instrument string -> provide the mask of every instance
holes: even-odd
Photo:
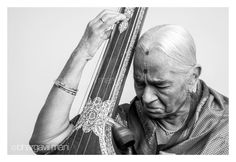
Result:
[[[109,39],[105,41],[107,42],[104,42],[102,49],[102,51],[100,55],[96,64],[95,69],[93,72],[89,85],[86,90],[86,92],[83,98],[82,102],[80,106],[80,108],[83,108],[85,105],[87,101],[89,94],[89,90],[92,89],[93,83],[93,82],[97,76],[97,72],[99,71],[100,64],[102,61],[103,56],[102,53],[104,53],[107,45],[109,44],[109,40]],[[72,153],[71,152],[71,148],[73,147],[75,139],[76,139],[77,135],[77,132],[79,131],[76,131],[75,135],[72,141],[72,144],[69,150],[68,154]],[[81,138],[79,142],[79,146],[80,145],[82,138]],[[80,114],[80,110],[82,109],[79,109],[78,112],[78,114]]]
[[[99,56],[98,60],[95,67],[95,70],[94,70],[88,86],[86,89],[86,91],[78,110],[77,114],[80,114],[81,108],[83,108],[84,107],[88,97],[89,93],[89,89],[91,89],[92,85],[93,82],[95,78],[98,71],[99,66],[102,60],[102,55],[103,57],[102,53],[104,53],[105,49],[105,48],[108,44],[108,40],[106,40],[103,45],[102,47],[102,51]],[[75,135],[72,141],[73,144],[76,136],[77,135]],[[63,150],[63,154],[64,152],[66,150]],[[69,150],[68,155],[70,152]],[[71,150],[71,149],[72,148],[68,149]],[[71,148],[73,145],[72,143],[72,145]]]
[[[76,155],[81,144],[81,142],[84,135],[84,132],[82,133],[82,136],[81,136],[79,144],[76,151]],[[116,46],[117,46],[117,43],[121,34],[118,35],[118,37],[115,43],[115,47],[113,49],[115,49]],[[113,56],[114,53],[114,50],[112,51],[112,55],[111,56]],[[76,138],[78,130],[76,133],[75,138],[74,139]],[[72,144],[72,147],[74,143],[74,140]],[[101,82],[100,86],[103,83]],[[98,93],[96,94],[96,97]],[[90,137],[90,135],[89,136]],[[110,60],[109,60],[110,61]],[[107,68],[107,67],[106,67]],[[98,91],[99,92],[99,91]],[[91,132],[90,132],[91,133]]]
[[[117,43],[121,34],[119,34],[117,40],[113,49],[112,52],[111,56],[108,63],[107,64],[107,65],[111,65],[110,64],[111,59],[115,52],[114,52],[117,45]],[[98,95],[101,89],[101,85],[102,87],[104,80],[107,78],[105,77],[103,78],[102,79],[102,80],[98,90],[95,96],[99,96]],[[92,132],[89,132],[89,138],[88,138],[84,151],[84,154],[86,150],[90,139],[91,135]],[[107,66],[105,71],[104,76],[106,76],[109,66]],[[124,40],[123,38],[123,40],[122,43]]]
[[[112,52],[111,57],[110,57],[108,62],[107,65],[110,65],[110,63],[112,59],[111,59],[115,53],[116,52],[114,52],[117,46],[118,41],[121,34],[119,34],[115,45],[112,50]],[[99,96],[98,95],[104,82],[105,79],[106,81],[107,77],[103,77],[101,83],[97,92],[95,96]],[[105,71],[104,76],[106,76],[109,68],[109,66],[106,66],[106,70]],[[122,45],[124,40],[124,38],[122,41]],[[126,34],[127,34],[126,32],[125,36],[126,38]]]
[[[112,77],[114,73],[114,70],[116,66],[119,59],[119,57],[117,57],[115,61],[115,63],[112,69],[112,74],[111,72],[110,76],[107,77],[108,76],[104,75],[106,76],[105,80],[107,78],[109,78],[108,84],[106,84],[106,87],[104,95],[101,97],[103,101],[104,99],[105,101],[104,96],[106,94],[108,85],[110,84],[111,79],[114,79]],[[126,32],[123,40],[122,41],[121,46],[119,47],[122,47],[126,38],[128,32]],[[119,50],[117,54],[118,55],[120,55],[120,52],[122,48],[118,48],[120,49]],[[109,69],[109,65],[108,67],[107,65],[108,68],[107,67],[106,72],[104,73],[107,73],[107,70]],[[101,87],[100,85],[99,89],[99,91]],[[109,62],[110,64],[110,59]]]
[[[114,37],[115,33],[115,30],[117,25],[116,24],[112,27],[113,29],[112,34],[110,38],[108,39],[110,40],[114,38],[115,36]],[[119,8],[118,7],[117,12],[121,12],[122,10],[122,8]],[[97,72],[96,75],[97,73],[96,77],[93,81],[97,80],[99,75],[98,74]],[[116,47],[117,41],[118,39],[119,41],[119,36],[120,36],[119,34],[116,40],[115,45]],[[112,41],[107,42],[109,43],[108,46],[109,47],[111,46]],[[106,52],[101,52],[106,55],[108,51],[104,51]],[[96,71],[101,71],[99,70],[103,67],[101,66],[98,67],[100,68]],[[103,62],[104,64],[105,57],[102,58],[104,59],[100,62]],[[92,84],[94,85],[90,88],[93,89],[94,89],[95,84]],[[106,50],[110,50],[108,49],[110,48],[106,48]],[[104,46],[104,50],[105,48],[106,46]],[[102,83],[103,82],[99,83],[102,84]],[[100,66],[100,63],[99,64]],[[96,85],[97,87],[97,84]],[[96,95],[97,97],[97,94]]]
[[[129,25],[127,29],[126,28],[124,39],[123,38],[122,43],[120,47],[121,47],[123,46],[124,42],[125,41],[127,36],[128,36],[128,42],[129,42],[132,36],[133,30],[135,25],[132,25],[131,27],[131,31],[129,32],[128,31],[130,27]],[[105,95],[107,91],[107,88],[114,73],[115,66],[121,63],[119,61],[118,63],[119,57],[117,57],[115,63],[115,65],[113,66],[111,75],[108,77],[105,75],[107,77],[104,79],[109,78],[109,81],[107,85],[106,84],[106,89],[104,95]],[[90,140],[91,134],[93,132],[88,132],[90,133],[89,136],[89,137],[86,144],[83,154],[86,152],[88,144]],[[136,23],[136,18],[138,17],[139,9],[139,7],[136,15],[136,16],[134,20],[134,23]],[[107,66],[105,74],[108,74],[107,73],[107,69],[108,71],[109,66]],[[128,43],[125,47],[124,53],[125,52],[128,46]],[[120,55],[121,49],[122,48],[120,48],[118,54],[119,55]],[[97,96],[100,90],[101,86],[100,84],[99,90],[96,96]],[[123,55],[122,57],[122,61],[124,59],[125,55]],[[112,55],[113,55],[115,47],[114,49],[113,47]],[[111,60],[110,58],[108,65],[110,65],[110,60]],[[102,101],[104,100],[104,96],[102,97]],[[128,35],[126,34],[130,33],[132,34]]]
[[[128,41],[129,43],[131,39],[133,34],[132,33],[134,32],[136,21],[139,16],[140,10],[140,9],[139,7],[136,15],[136,16],[134,20],[134,25],[133,25],[130,33],[131,33],[128,39]],[[119,68],[117,72],[115,73],[117,73],[116,78],[114,84],[115,86],[118,81],[119,76],[122,66],[119,66]],[[109,96],[109,98],[110,100],[113,93],[114,87],[113,85],[111,92]],[[121,63],[123,63],[126,56],[125,54],[121,56],[123,57],[122,58]],[[124,53],[127,52],[127,49],[129,45],[128,43],[125,48]],[[113,68],[112,76],[114,73],[115,68]],[[108,84],[109,85],[110,83],[110,79]],[[120,64],[119,62],[118,64]],[[104,94],[106,94],[105,92]],[[107,91],[107,88],[106,89]]]
[[[120,47],[122,47],[127,36],[130,26],[128,26],[128,28],[124,32],[126,33],[119,33],[116,40],[115,39],[115,44],[112,50],[108,63],[105,64],[109,65],[105,67],[105,73],[102,75],[106,76],[101,78],[102,79],[99,86],[98,91],[97,91],[95,96],[96,96],[100,93],[102,85],[104,85],[106,86],[105,92],[101,98],[102,98],[103,101],[105,96],[104,96],[107,92],[108,87],[113,78],[111,78],[115,73],[115,68],[120,62],[118,61],[120,58],[121,57],[117,57],[113,66],[110,65],[111,63],[112,58],[115,52],[115,50],[118,46],[118,44],[121,34],[125,34],[125,35],[120,46]],[[76,149],[75,155],[76,154],[77,154],[79,150],[80,146],[83,140],[83,143],[85,142],[84,140],[86,140],[86,144],[84,150],[83,149],[83,154],[85,154],[90,141],[91,135],[92,135],[92,131],[90,131],[87,137],[87,139],[83,139],[84,135],[85,135],[83,131],[82,132],[82,136],[81,134],[80,140]],[[102,54],[99,56],[99,60],[96,65],[96,69],[94,71],[92,77],[93,78],[97,79],[99,76],[97,72],[100,71],[101,66],[99,66],[101,62],[103,62],[104,61],[102,55]],[[82,102],[81,107],[85,105],[86,101],[86,98],[91,94],[88,94],[88,90],[94,87],[94,84],[92,84],[93,79],[91,79],[88,88],[87,86],[86,94],[83,99]],[[77,138],[79,130],[77,130],[74,134],[73,141],[72,139],[72,144],[68,153],[68,154],[71,153],[75,143],[75,139]],[[130,40],[132,36],[132,34],[128,36],[128,42],[124,49],[124,52],[126,52]],[[107,41],[103,46],[102,52],[103,54],[104,50],[106,55],[105,47],[108,45],[109,47],[109,42]],[[136,20],[139,14],[139,12],[140,8],[139,7],[137,13],[135,16],[134,23],[136,23]],[[117,82],[118,78],[119,75],[115,75],[115,80],[113,84]],[[121,58],[121,60],[122,64],[125,58],[124,54]],[[119,74],[121,70],[121,66],[118,66],[118,74]],[[133,25],[130,32],[129,33],[133,33],[133,30],[135,25]],[[108,69],[112,69],[112,70],[111,74],[108,74]],[[114,30],[113,30],[111,38],[113,38],[114,32],[115,34]],[[119,55],[122,49],[120,48],[118,52]],[[112,94],[110,92],[109,96],[109,100]],[[107,78],[107,76],[106,75],[111,75]],[[108,81],[108,85],[106,80],[109,79]],[[112,92],[114,87],[112,87]]]
[[[89,90],[91,89],[93,82],[95,79],[96,75],[98,71],[99,66],[101,62],[103,54],[102,56],[102,52],[103,53],[105,52],[105,48],[108,44],[108,40],[106,40],[106,41],[103,45],[101,54],[99,56],[98,60],[95,67],[95,70],[94,70],[88,86],[86,89],[86,92],[84,96],[80,106],[79,107],[80,109],[79,109],[77,114],[80,114],[81,113],[80,110],[82,108],[84,107],[87,100],[89,94]]]
[[[106,68],[106,70],[104,76],[106,76],[105,78],[102,78],[102,81],[100,85],[96,95],[94,96],[98,96],[99,93],[101,89],[101,87],[103,84],[104,80],[108,79],[106,78],[111,78],[109,77],[107,77],[106,75],[108,71],[109,67],[108,65]],[[86,151],[88,145],[91,135],[92,132],[88,132],[91,134],[89,134],[89,138],[88,139],[85,147],[85,151],[84,152]],[[115,52],[114,51],[116,50],[114,50],[116,46],[113,48],[112,55],[113,57],[113,55]],[[110,62],[112,57],[111,56],[108,63],[109,66],[110,64]],[[125,39],[122,40],[122,45],[121,45],[122,47]],[[126,31],[124,39],[125,38],[126,38],[127,33]],[[101,97],[103,102],[103,100],[105,99],[102,97]],[[118,58],[118,56],[116,59],[116,63]]]
[[[115,62],[115,65],[113,66],[111,76],[106,78],[109,78],[108,84],[106,84],[106,87],[105,92],[103,96],[102,98],[104,99],[105,96],[104,95],[106,95],[107,89],[110,84],[110,83],[113,79],[112,76],[114,75],[114,71],[117,64],[123,63],[124,57],[125,59],[125,53],[124,56],[123,54],[120,62],[118,62],[119,58],[118,56]],[[127,42],[129,42],[132,36],[133,30],[135,25],[134,25],[133,25],[130,32],[132,34],[130,34]],[[134,24],[136,23],[136,18],[139,16],[137,16],[139,13],[140,8],[139,7],[136,15],[136,16],[134,20]],[[127,43],[126,47],[125,45],[124,54],[126,51],[129,43]],[[119,74],[120,70],[122,66],[118,66],[119,69],[118,70],[117,74]],[[123,39],[121,47],[123,46],[126,35],[125,35],[124,39]],[[114,83],[116,83],[117,76],[118,76],[120,75],[116,75],[116,79],[115,79]],[[120,52],[122,48],[120,48],[118,54],[119,56],[120,54]],[[128,29],[126,29],[126,34],[127,34]],[[110,94],[109,97],[108,99],[110,99]]]

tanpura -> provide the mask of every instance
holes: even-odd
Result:
[[[62,151],[58,150],[50,152],[49,154],[121,154],[120,148],[121,149],[128,154],[135,154],[133,147],[134,143],[135,143],[133,134],[129,129],[122,126],[115,122],[114,120],[116,116],[116,109],[119,103],[122,92],[132,59],[135,47],[137,43],[147,10],[147,8],[138,8],[140,7],[129,8],[121,7],[120,12],[126,15],[126,19],[114,26],[111,36],[108,42],[94,80],[81,114],[77,115],[71,122],[75,125],[73,130],[69,136],[62,141],[61,145],[65,145],[69,147]]]

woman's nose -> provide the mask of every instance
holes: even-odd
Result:
[[[151,101],[155,101],[157,98],[157,96],[155,94],[153,89],[151,88],[153,87],[146,86],[143,93],[142,98],[143,102],[147,104],[153,102]]]

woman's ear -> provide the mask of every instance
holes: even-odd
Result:
[[[202,69],[200,65],[198,64],[194,66],[192,70],[192,78],[193,76],[192,80],[193,78],[196,82],[198,80],[201,74],[201,69]]]
[[[191,69],[189,75],[190,73],[189,78],[189,86],[188,91],[191,92],[196,92],[197,84],[199,77],[201,73],[201,66],[197,64],[198,65],[196,65]]]

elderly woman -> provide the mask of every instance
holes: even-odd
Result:
[[[134,149],[135,153],[140,154],[163,154],[167,153],[176,154],[228,154],[228,100],[229,99],[210,88],[199,78],[201,71],[201,67],[197,64],[195,44],[190,34],[182,27],[175,25],[161,25],[153,28],[144,33],[137,44],[134,60],[134,75],[136,96],[130,104],[121,105],[118,110],[118,116],[120,124],[127,125],[130,131],[134,133],[135,142]],[[69,112],[75,95],[72,95],[54,85],[51,90],[45,104],[42,109],[38,117],[32,137],[30,141],[30,145],[43,145],[52,147],[58,145],[69,135],[72,130],[74,125],[69,120]],[[117,12],[105,10],[101,13],[89,23],[83,37],[66,64],[58,79],[69,87],[76,88],[79,83],[83,69],[87,62],[92,59],[97,50],[104,41],[109,37],[110,33],[107,29],[119,21],[125,19],[125,16]]]

